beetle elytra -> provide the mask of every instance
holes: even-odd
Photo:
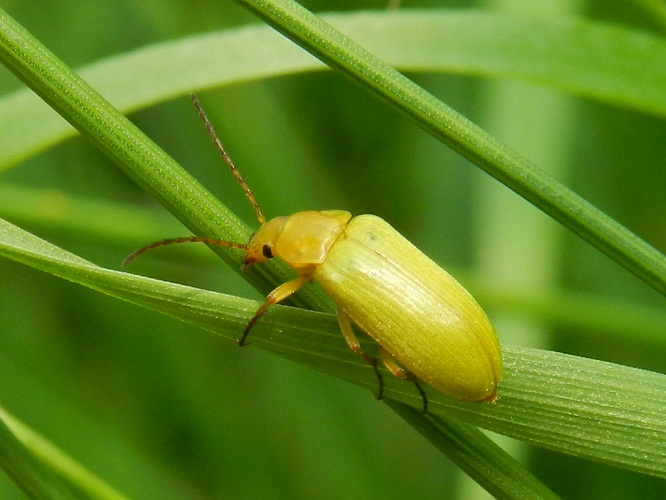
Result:
[[[289,216],[266,220],[252,192],[222,145],[195,95],[191,98],[215,145],[252,204],[261,227],[246,244],[193,236],[163,240],[138,249],[122,263],[126,265],[140,254],[158,247],[178,243],[199,242],[230,247],[244,251],[244,269],[278,256],[293,268],[297,276],[274,289],[249,322],[237,343],[242,346],[252,328],[271,305],[282,302],[309,282],[317,281],[337,306],[340,328],[349,347],[374,369],[379,385],[378,400],[383,396],[383,381],[376,359],[364,353],[353,330],[353,324],[380,344],[378,359],[395,376],[415,383],[427,412],[427,398],[419,383],[419,379],[444,394],[459,400],[475,402],[494,401],[502,370],[500,346],[492,325],[479,305],[457,281],[421,252],[381,218],[371,215],[352,217],[349,212],[337,210],[299,212]]]

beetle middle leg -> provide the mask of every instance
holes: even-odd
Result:
[[[378,368],[376,359],[363,352],[360,344],[356,336],[353,331],[350,318],[338,308],[338,319],[340,328],[351,350],[357,354],[373,368],[378,381],[379,389],[375,399],[381,400],[383,396],[383,391],[384,385],[382,376]]]
[[[417,389],[423,401],[423,413],[426,414],[428,410],[428,399],[417,378],[414,374],[406,370],[398,364],[393,355],[384,348],[380,346],[379,358],[387,369],[395,376],[404,380],[407,381],[413,382]]]

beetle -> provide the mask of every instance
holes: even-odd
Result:
[[[140,248],[125,259],[123,267],[143,253],[158,247],[177,243],[198,242],[243,250],[243,270],[277,257],[282,259],[294,269],[296,277],[275,288],[248,323],[237,343],[243,346],[251,329],[272,305],[282,302],[309,282],[317,281],[337,306],[339,326],[349,347],[374,369],[379,384],[378,399],[383,397],[383,382],[377,360],[364,352],[353,329],[354,324],[379,344],[378,358],[392,375],[414,383],[422,398],[425,413],[427,409],[427,398],[419,379],[444,394],[459,400],[474,402],[495,402],[497,386],[502,376],[501,352],[496,334],[487,316],[472,296],[450,275],[420,251],[384,220],[374,215],[355,216],[343,210],[305,211],[267,221],[251,190],[226,151],[196,96],[192,93],[191,98],[214,144],[253,206],[260,227],[247,244],[194,236],[162,240]]]

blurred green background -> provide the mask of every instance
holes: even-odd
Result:
[[[369,393],[252,348],[241,350],[229,342],[4,259],[0,264],[0,404],[132,498],[486,498],[486,494]],[[270,217],[306,209],[339,209],[380,215],[466,284],[483,283],[483,289],[528,295],[558,295],[643,307],[664,307],[664,298],[394,112],[339,75],[327,72],[232,86],[200,93],[219,134]],[[608,106],[518,82],[499,82],[463,76],[409,75],[440,98],[532,160],[658,248],[666,249],[666,168],[666,128],[663,119]],[[187,234],[172,218],[82,138],[76,137],[20,164],[0,176],[0,216],[97,264],[115,269],[134,248],[156,239]],[[258,21],[231,1],[55,1],[8,0],[2,6],[66,63],[74,67],[152,43]],[[662,372],[666,370],[666,343],[619,331],[542,321],[493,305],[492,292],[480,298],[495,323],[502,342],[547,348]],[[255,224],[248,204],[214,150],[186,96],[130,116],[136,124],[249,223]],[[504,446],[558,494],[570,498],[659,498],[666,494],[665,482],[501,439]],[[136,261],[131,271],[173,281],[259,299],[259,295],[203,247],[167,248]],[[649,30],[654,28],[633,2],[539,2],[539,15],[581,15]],[[404,7],[486,7],[529,11],[534,2],[403,2]],[[303,1],[312,10],[382,9],[387,1]],[[95,223],[58,216],[72,201],[86,204],[85,215]],[[22,87],[8,71],[0,68],[0,94]],[[23,498],[10,481],[0,474],[0,498]]]

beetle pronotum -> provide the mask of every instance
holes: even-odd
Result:
[[[364,353],[352,328],[352,322],[379,344],[379,360],[395,376],[415,383],[427,412],[427,398],[418,381],[422,380],[442,393],[459,400],[479,402],[495,400],[497,384],[501,381],[501,356],[499,344],[493,328],[480,306],[458,282],[414,246],[381,218],[371,215],[352,217],[349,212],[337,210],[301,212],[267,221],[253,194],[221,143],[196,96],[192,94],[191,98],[213,142],[252,204],[260,227],[247,244],[194,236],[162,240],[140,248],[124,260],[123,267],[142,253],[158,247],[177,243],[198,242],[244,250],[244,269],[275,257],[281,258],[296,271],[297,276],[274,289],[249,322],[237,343],[242,346],[253,326],[271,305],[282,302],[307,283],[316,280],[337,305],[340,328],[349,347],[374,369],[379,385],[378,400],[383,396],[383,381],[376,359]]]

